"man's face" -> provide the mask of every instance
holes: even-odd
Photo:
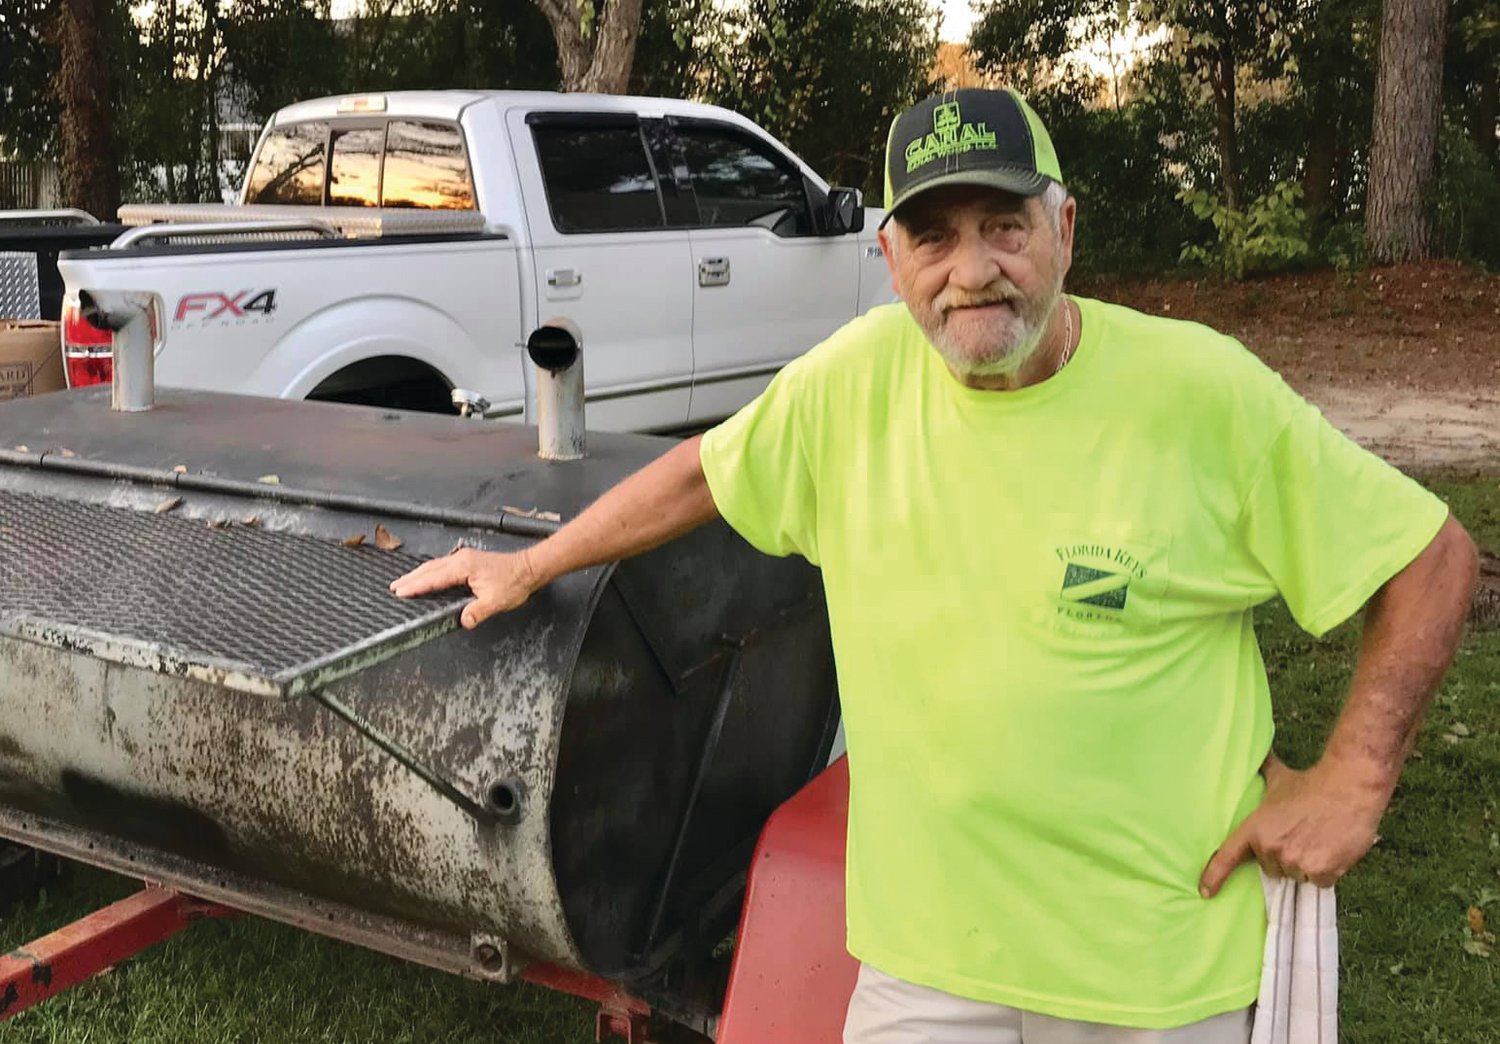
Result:
[[[907,203],[880,234],[895,290],[950,369],[960,378],[1015,373],[1036,348],[1070,265],[1075,204],[1066,200],[1055,229],[1039,198],[1022,197],[983,187],[955,186],[932,190]]]

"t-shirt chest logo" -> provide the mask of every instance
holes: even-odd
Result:
[[[1057,612],[1075,619],[1105,620],[1122,618],[1127,607],[1131,582],[1146,577],[1146,565],[1125,549],[1096,543],[1078,543],[1055,548],[1055,553],[1065,567],[1058,596]]]

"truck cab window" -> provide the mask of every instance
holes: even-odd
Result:
[[[385,140],[385,126],[373,126],[348,129],[335,129],[331,137],[329,182],[328,193],[330,206],[378,207],[380,200],[381,157]]]
[[[814,231],[812,213],[801,172],[766,144],[727,126],[681,121],[674,126],[689,168],[699,209],[699,225],[714,227],[735,227],[764,223],[799,234],[810,234]]]
[[[533,131],[553,222],[558,231],[566,233],[622,231],[664,227],[665,221],[654,177],[638,125],[633,123],[616,125],[534,124]]]
[[[329,124],[322,122],[308,122],[275,129],[266,138],[261,147],[247,185],[245,202],[255,204],[286,204],[319,206],[323,201],[325,162],[324,152]]]
[[[399,120],[391,120],[387,129],[382,187],[382,202],[384,207],[459,210],[475,209],[476,205],[462,134],[458,127],[448,124]]]

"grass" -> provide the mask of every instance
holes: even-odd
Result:
[[[591,1006],[531,986],[494,987],[427,970],[267,922],[248,919],[205,923],[105,975],[0,1025],[0,1044],[304,1044],[480,1044],[585,1044],[593,1039]],[[1343,1044],[1500,1044],[1500,953],[1487,959],[1465,952],[1468,907],[1482,904],[1492,929],[1500,923],[1500,631],[1471,633],[1427,720],[1416,759],[1408,767],[1375,849],[1340,886]],[[1282,605],[1273,604],[1259,614],[1258,625],[1276,700],[1279,751],[1292,765],[1305,766],[1315,760],[1345,694],[1358,638],[1357,622],[1318,642],[1297,629]],[[35,905],[0,922],[0,948],[18,945],[133,890],[132,882],[82,868]],[[1500,549],[1500,483],[1476,476],[1450,476],[1430,481],[1484,547]]]

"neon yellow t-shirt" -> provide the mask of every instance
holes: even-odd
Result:
[[[1199,326],[1078,298],[1083,334],[1071,363],[1052,379],[1016,392],[979,392],[956,383],[901,304],[874,309],[783,370],[762,397],[704,437],[701,458],[714,500],[727,522],[770,555],[802,554],[824,571],[849,752],[848,943],[852,955],[908,982],[1054,1016],[1146,1028],[1174,1027],[1251,1004],[1256,997],[1264,937],[1264,903],[1253,863],[1240,868],[1213,901],[1200,898],[1196,884],[1211,854],[1263,795],[1257,770],[1272,743],[1268,684],[1249,610],[1280,593],[1301,625],[1318,635],[1344,620],[1425,547],[1448,516],[1444,503],[1343,436],[1234,340]]]

